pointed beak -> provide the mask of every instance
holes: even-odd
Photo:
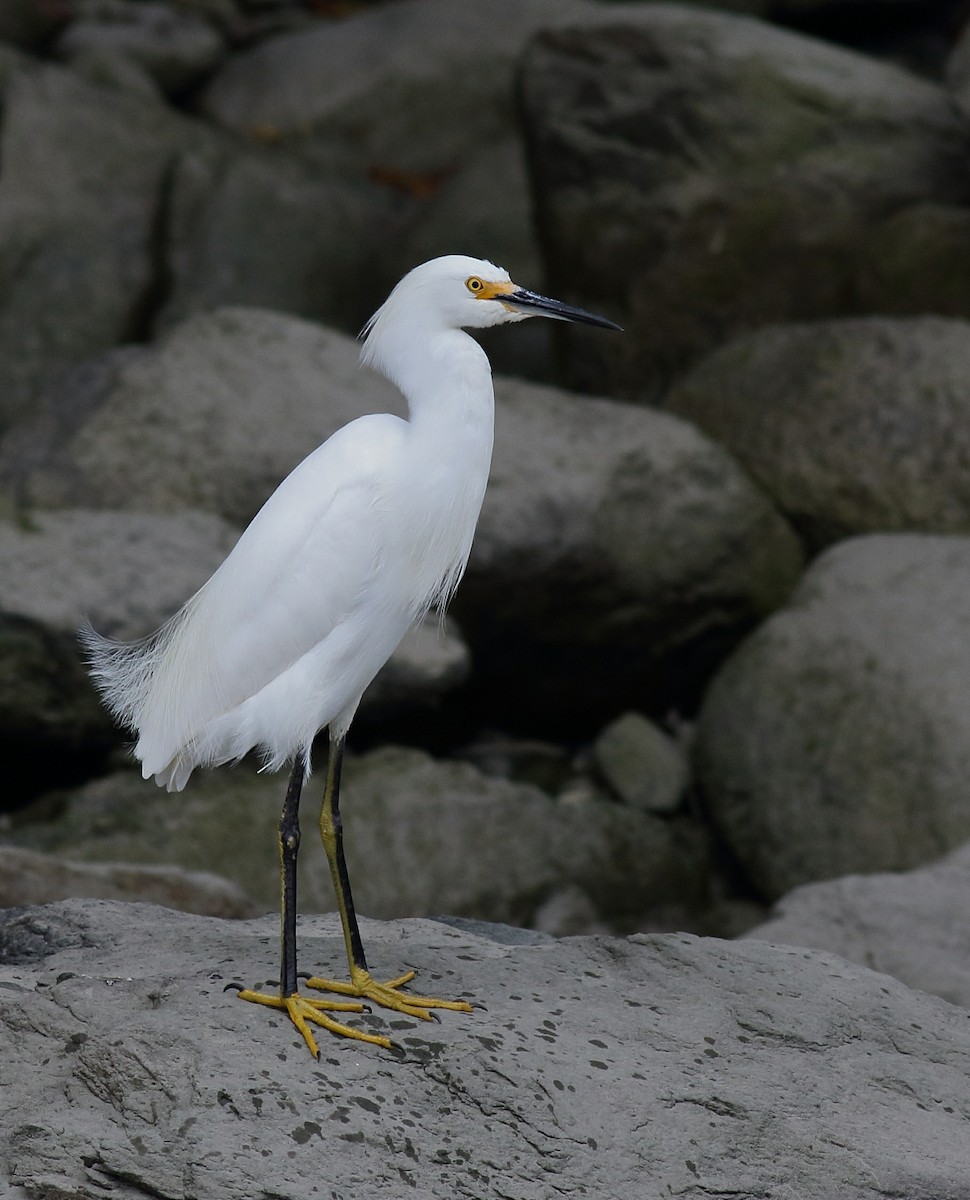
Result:
[[[622,327],[610,320],[577,307],[572,307],[561,302],[520,288],[497,298],[510,308],[530,316],[542,316],[554,319],[591,325],[623,332]]]

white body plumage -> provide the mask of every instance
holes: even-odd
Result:
[[[195,767],[218,765],[257,748],[271,770],[300,755],[308,765],[312,738],[327,725],[336,739],[346,733],[363,693],[411,625],[433,604],[445,604],[464,572],[486,486],[493,441],[493,394],[488,358],[462,326],[482,327],[535,315],[610,324],[515,287],[506,272],[485,261],[449,255],[424,264],[405,276],[368,325],[361,361],[382,372],[400,388],[409,404],[409,421],[388,414],[365,416],[339,430],[291,473],[261,509],[221,567],[172,620],[151,637],[133,645],[110,642],[89,630],[82,634],[94,676],[111,710],[138,735],[135,751],[145,774],[171,790],[182,790]]]

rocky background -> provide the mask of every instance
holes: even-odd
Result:
[[[0,904],[15,907],[74,897],[140,900],[225,919],[262,915],[278,902],[274,832],[284,784],[248,763],[198,778],[177,798],[143,782],[86,678],[74,638],[82,620],[123,639],[150,633],[208,577],[277,482],[332,430],[365,411],[402,408],[392,387],[357,368],[356,332],[405,269],[438,253],[465,252],[504,264],[519,283],[611,315],[625,336],[537,322],[482,335],[498,376],[495,464],[471,563],[446,626],[416,629],[371,690],[352,733],[344,796],[350,866],[360,911],[379,918],[439,915],[521,925],[547,935],[688,932],[828,949],[958,1005],[970,1005],[970,10],[968,0],[732,0],[714,8],[605,0],[8,0],[0,1],[0,746],[4,764]],[[743,980],[726,1021],[800,987],[869,1017],[801,1046],[903,1045],[917,1001],[895,983],[886,1024],[860,969],[839,992],[832,959],[708,942],[633,941],[659,949],[664,1011],[680,1012],[691,975]],[[111,972],[120,908],[94,904],[15,918],[0,944],[16,964],[25,930],[74,971],[73,946],[93,947]],[[970,1196],[970,1166],[927,1147],[970,1143],[935,1126],[914,1174],[892,1168],[836,1190],[848,1195]],[[767,1081],[801,1070],[771,1059],[743,1079],[733,1107],[714,1073],[695,1129],[762,1110]],[[17,1162],[31,1197],[105,1195],[73,1186],[31,1133]],[[118,1196],[224,1194],[212,1184],[158,1182],[137,1190],[131,1148],[101,1162]],[[889,1102],[866,1134],[834,1121],[828,1143],[860,1156],[876,1123],[882,1162],[911,1117]],[[789,1195],[729,1178],[715,1147],[706,1185],[689,1148],[679,1194]],[[129,929],[133,956],[210,928],[144,912]],[[305,837],[300,895],[307,914],[332,908],[322,851]],[[16,1069],[31,1074],[58,1019],[12,1003],[11,1027],[44,1036]],[[112,1061],[89,1053],[81,1081],[124,1116],[130,1101],[111,1092]],[[633,1172],[576,1177],[596,1195],[623,1192],[657,1161],[651,1150]],[[970,1120],[970,1098],[927,1068],[932,1104]],[[947,1045],[903,1050],[933,1063],[966,1061],[955,1016]],[[250,1174],[223,1184],[226,1195],[298,1193]],[[552,1196],[517,1176],[468,1195]],[[826,1197],[833,1162],[804,1144],[819,1180],[796,1194]],[[56,1003],[84,1025],[96,1014],[69,989]],[[831,1018],[778,1010],[786,1029]],[[924,1085],[902,1076],[886,1088],[897,1098]],[[151,1079],[168,1095],[171,1058]],[[820,1097],[844,1086],[822,1071]],[[450,1175],[437,1196],[466,1195]],[[652,1035],[693,1040],[696,1026]],[[3,987],[49,986],[19,974]]]
[[[490,256],[526,284],[608,313],[627,326],[623,336],[537,322],[484,335],[498,375],[495,467],[472,560],[447,626],[418,629],[373,688],[353,734],[345,810],[361,910],[375,916],[449,914],[522,924],[555,934],[676,928],[732,936],[757,924],[793,888],[838,876],[919,868],[970,840],[970,29],[970,4],[745,3],[722,12],[680,5],[550,0],[395,0],[371,4],[300,4],[280,0],[5,0],[0,19],[0,736],[5,767],[2,896],[8,904],[80,894],[154,899],[200,912],[255,915],[276,903],[273,835],[282,781],[255,774],[255,763],[201,778],[175,799],[142,782],[86,679],[73,636],[82,619],[125,639],[151,632],[208,576],[276,483],[330,431],[362,412],[402,407],[391,386],[358,368],[355,332],[406,268],[440,252]],[[308,912],[331,906],[316,847],[306,847],[303,899]]]

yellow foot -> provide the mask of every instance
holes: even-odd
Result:
[[[361,1003],[318,1000],[305,997],[297,993],[284,997],[279,994],[267,994],[248,989],[240,989],[237,994],[243,1000],[286,1011],[291,1020],[303,1037],[314,1058],[319,1058],[319,1049],[307,1022],[324,1028],[335,1034],[378,1045],[390,1050],[392,1044],[388,1038],[362,1032],[335,1020],[325,1014],[330,1011],[347,1012],[361,1012],[365,1010]]]
[[[376,982],[368,972],[355,967],[352,971],[351,982],[335,981],[317,977],[309,977],[306,981],[308,987],[362,999],[409,1016],[425,1020],[436,1019],[431,1009],[444,1009],[463,1012],[473,1012],[472,1006],[464,1001],[454,1001],[414,995],[397,990],[413,979],[415,974],[413,970],[385,983]]]

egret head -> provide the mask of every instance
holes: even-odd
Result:
[[[367,326],[368,332],[392,312],[404,315],[404,309],[415,324],[422,316],[440,328],[482,328],[539,316],[615,329],[621,328],[607,319],[527,290],[514,283],[506,270],[485,260],[459,255],[448,255],[431,260],[413,269],[398,283],[385,304]]]

